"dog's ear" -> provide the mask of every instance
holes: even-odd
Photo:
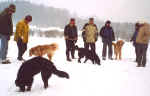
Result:
[[[32,54],[32,47],[29,51],[29,55],[31,58]]]
[[[122,47],[123,46],[125,42],[123,40],[121,43]]]

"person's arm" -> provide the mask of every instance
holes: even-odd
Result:
[[[96,30],[95,38],[97,42],[98,39],[98,29],[96,25],[95,24],[96,29],[95,32]]]
[[[68,28],[69,27],[65,26],[64,31],[64,38],[67,39],[68,39]]]
[[[86,31],[86,27],[88,26],[88,23],[84,25],[82,29],[82,31]]]
[[[112,32],[112,41],[115,41],[115,35],[113,29],[114,28],[111,28]]]
[[[7,17],[9,18],[8,23],[9,34],[10,36],[13,35],[13,27],[12,16]]]
[[[132,36],[130,41],[134,41],[134,40],[136,37],[136,32],[134,32],[133,36]]]
[[[24,27],[22,23],[19,22],[16,26],[16,33],[19,35],[17,36],[23,40],[23,31]]]
[[[78,40],[78,30],[76,26],[75,27],[76,34],[75,38],[76,36],[75,40]]]
[[[102,27],[100,31],[100,34],[99,34],[101,37],[105,37],[103,36],[104,32],[104,27]]]

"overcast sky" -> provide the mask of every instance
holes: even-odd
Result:
[[[28,0],[26,1],[31,1],[35,3],[43,4],[48,6],[52,6],[58,8],[64,8],[68,9],[71,13],[76,13],[78,16],[85,17],[95,16],[99,18],[100,19],[105,20],[109,19],[116,22],[116,21],[123,22],[134,22],[143,19],[148,21],[149,23],[150,21],[150,0]]]

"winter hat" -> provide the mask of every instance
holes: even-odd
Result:
[[[32,20],[32,16],[31,15],[27,15],[25,18],[25,20],[29,21],[30,23]]]
[[[93,20],[95,19],[91,17],[90,19],[89,17],[89,20]]]
[[[111,22],[112,21],[108,20],[107,19],[106,24],[111,24]]]
[[[70,21],[75,21],[75,19],[73,18],[71,18]]]
[[[14,4],[10,4],[8,8],[10,8],[8,9],[14,13],[16,12],[16,6]]]

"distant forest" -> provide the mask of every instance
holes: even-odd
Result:
[[[41,5],[35,4],[28,1],[20,0],[14,0],[10,2],[0,2],[0,12],[5,8],[11,3],[14,3],[16,6],[16,12],[13,17],[14,25],[20,20],[23,18],[24,18],[24,16],[29,14],[33,16],[33,20],[31,24],[32,25],[34,25],[38,27],[58,27],[63,29],[64,28],[66,24],[68,24],[70,18],[72,18],[72,17],[76,19],[76,24],[79,30],[84,26],[84,24],[88,22],[88,18],[81,18],[75,15],[71,14],[70,13],[68,10],[64,9],[57,8]],[[112,22],[112,26],[114,30],[116,38],[116,40],[119,38],[129,41],[133,33],[135,28],[133,23],[122,23]],[[48,30],[50,31],[40,32],[39,30],[38,36],[55,37],[57,37],[57,34],[60,38],[61,37],[63,36],[63,32],[59,32],[58,30]],[[98,27],[99,31],[101,27],[104,26],[105,22],[104,24],[105,21],[100,20],[97,18],[95,18],[95,23]],[[31,35],[34,35],[34,30],[31,30]]]

